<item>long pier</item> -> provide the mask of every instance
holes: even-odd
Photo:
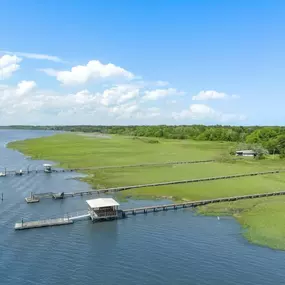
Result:
[[[40,193],[32,193],[30,197],[25,198],[26,202],[31,203],[40,201],[40,199],[50,198],[57,199],[63,199],[69,197],[97,194],[104,193],[110,193],[118,192],[126,190],[142,188],[149,187],[154,187],[180,184],[193,183],[209,181],[238,178],[262,175],[277,174],[285,171],[285,169],[280,170],[276,170],[270,171],[258,172],[239,174],[224,176],[209,177],[205,178],[191,179],[175,181],[152,183],[136,185],[116,187],[97,190],[82,191],[74,192],[64,192],[56,193],[52,192]]]
[[[272,192],[253,194],[247,195],[226,197],[211,199],[202,200],[194,201],[187,201],[179,203],[167,204],[142,207],[127,209],[122,209],[123,217],[130,215],[142,214],[146,214],[149,212],[165,211],[170,210],[174,210],[192,207],[196,207],[214,203],[231,202],[247,199],[265,198],[268,197],[285,195],[285,191],[279,191],[277,192]],[[76,221],[90,218],[88,211],[84,211],[73,215],[61,218],[49,219],[36,221],[17,223],[15,225],[15,230],[21,230],[35,228],[72,224]]]
[[[122,210],[126,215],[144,213],[160,211],[173,210],[184,208],[201,206],[214,203],[231,202],[246,199],[250,199],[263,198],[275,196],[285,195],[285,191],[280,191],[276,192],[271,192],[254,194],[238,196],[227,197],[211,199],[202,200],[177,203],[161,205],[150,206],[127,209]]]
[[[121,165],[115,166],[117,165],[105,166],[90,167],[82,168],[78,168],[56,169],[51,169],[50,173],[56,173],[75,172],[79,172],[91,170],[113,169],[120,168],[125,168],[144,167],[157,166],[170,165],[187,164],[191,164],[206,163],[215,162],[215,160],[211,159],[207,159],[209,160],[204,160],[182,161],[173,161],[169,162],[153,163],[129,164],[131,165]],[[17,176],[32,174],[38,173],[42,173],[47,172],[43,169],[31,170],[27,169],[19,171],[17,170],[5,170],[3,173],[3,177],[6,176],[12,176],[19,175]]]

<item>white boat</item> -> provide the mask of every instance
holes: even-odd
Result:
[[[44,172],[49,173],[53,172],[52,171],[52,165],[50,164],[43,164],[44,168]]]
[[[23,174],[23,170],[21,169],[20,168],[19,172],[15,172],[15,175],[21,176]]]
[[[0,173],[0,177],[5,177],[7,175],[5,173],[1,172]]]

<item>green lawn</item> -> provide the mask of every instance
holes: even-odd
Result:
[[[149,143],[149,139],[139,140],[128,137],[114,136],[111,139],[80,135],[72,133],[65,133],[43,138],[12,142],[8,146],[36,159],[43,159],[55,161],[62,167],[82,167],[135,164],[142,163],[212,159],[219,158],[231,145],[227,143],[191,141],[187,140],[159,140],[159,143]],[[109,169],[88,171],[89,176],[85,180],[96,188],[100,188],[177,180],[263,171],[285,168],[284,161],[277,158],[257,161],[253,159],[243,159],[233,162],[221,162],[209,163],[128,168]],[[258,199],[216,204],[200,207],[197,212],[208,215],[232,215],[245,227],[244,236],[251,242],[280,249],[285,249],[285,229],[282,218],[285,214],[285,197],[275,197],[264,199]],[[144,188],[124,191],[119,193],[119,198],[123,199],[128,197],[149,199],[165,197],[175,200],[195,200],[274,191],[285,190],[285,173],[278,174],[185,184]]]

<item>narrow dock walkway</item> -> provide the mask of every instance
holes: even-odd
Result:
[[[280,173],[285,172],[284,168],[283,170],[278,170],[259,172],[239,174],[224,176],[209,177],[205,178],[191,179],[175,181],[160,182],[156,183],[152,183],[136,185],[117,187],[103,189],[97,190],[82,191],[76,192],[67,192],[55,193],[51,192],[41,193],[33,193],[33,199],[37,199],[37,203],[42,199],[49,198],[57,199],[54,198],[60,196],[62,200],[67,197],[72,197],[79,196],[96,194],[105,193],[112,193],[126,190],[142,188],[149,187],[156,187],[160,186],[180,184],[193,183],[209,181],[228,179],[232,179],[237,178],[254,176],[263,175],[276,174]],[[25,201],[29,203],[28,196]]]
[[[51,172],[52,173],[79,172],[91,170],[109,169],[124,168],[140,167],[157,166],[170,165],[187,164],[191,164],[206,163],[215,162],[215,160],[211,159],[206,160],[184,161],[172,161],[168,162],[152,163],[143,163],[139,164],[123,165],[102,166],[92,167],[82,168],[52,169]],[[20,172],[16,170],[7,170],[3,173],[3,177],[8,176],[19,176],[31,174],[41,173],[45,173],[45,169],[38,169],[36,170],[23,170]]]
[[[205,205],[213,203],[232,202],[245,199],[249,199],[264,198],[268,197],[285,195],[285,191],[280,191],[276,192],[271,192],[254,194],[238,196],[226,197],[219,198],[185,202],[161,205],[148,206],[128,209],[122,209],[123,214],[122,217],[125,217],[129,215],[133,215],[151,212],[173,210],[181,209],[189,207],[196,207]],[[68,216],[68,217],[53,219],[42,220],[29,222],[19,223],[15,223],[15,230],[22,230],[27,229],[44,227],[51,226],[55,226],[71,224],[78,220],[90,219],[90,214],[86,211],[82,211],[72,215]]]
[[[57,218],[55,219],[50,219],[35,221],[28,222],[18,223],[15,224],[15,230],[21,230],[34,228],[38,228],[51,226],[55,226],[72,224],[73,222],[73,220],[72,219],[64,218]]]
[[[141,213],[147,213],[152,211],[154,212],[158,211],[175,210],[183,208],[201,206],[214,203],[230,202],[235,201],[246,199],[250,199],[263,198],[275,196],[285,195],[285,191],[279,191],[277,192],[262,193],[256,194],[237,196],[227,197],[212,199],[185,202],[179,203],[160,205],[142,207],[129,209],[125,209],[122,211],[126,214],[124,215],[128,215],[132,214],[133,215]]]

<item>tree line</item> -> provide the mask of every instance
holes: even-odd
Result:
[[[12,126],[0,127],[1,128],[45,130],[80,132],[96,132],[108,134],[117,134],[138,137],[152,137],[170,139],[189,139],[205,141],[224,141],[241,143],[245,143],[248,145],[258,145],[263,147],[271,154],[279,154],[285,158],[285,127],[277,126],[267,127],[269,126],[227,126],[215,125],[211,126],[199,125],[183,125],[175,126],[163,125],[151,126],[147,125],[143,126],[104,126],[84,125],[62,126],[30,126],[16,125]]]

